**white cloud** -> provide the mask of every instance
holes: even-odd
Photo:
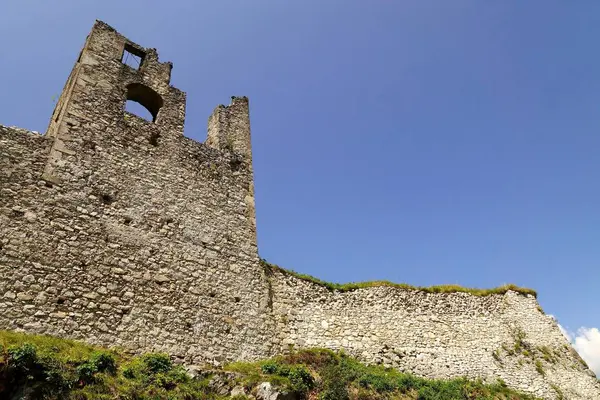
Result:
[[[587,328],[583,327],[578,330],[573,342],[575,348],[591,369],[595,372],[597,376],[600,376],[600,330],[597,328]]]
[[[574,333],[567,330],[559,324],[558,326],[563,334],[572,344],[575,349],[590,368],[600,378],[600,330],[597,328],[588,328],[584,327],[580,328]]]

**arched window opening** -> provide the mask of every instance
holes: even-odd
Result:
[[[127,86],[127,101],[125,106],[125,110],[140,117],[152,122],[156,121],[157,116],[160,109],[163,105],[163,101],[160,95],[150,88],[141,84],[134,83]]]
[[[150,111],[139,103],[132,100],[127,100],[125,104],[125,111],[135,115],[149,122],[153,122],[154,118]]]

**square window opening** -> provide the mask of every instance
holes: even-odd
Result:
[[[125,43],[124,49],[121,61],[124,64],[138,71],[144,61],[145,53],[139,49],[128,43]]]

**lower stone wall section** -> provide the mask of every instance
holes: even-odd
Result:
[[[57,166],[76,165],[59,185],[41,180],[52,142],[51,138],[22,130],[0,126],[0,329],[20,330],[82,340],[105,346],[120,346],[136,352],[165,351],[185,362],[194,363],[258,359],[270,355],[273,340],[267,281],[259,262],[247,205],[244,201],[251,182],[250,172],[243,168],[232,169],[227,159],[217,151],[184,139],[167,149],[147,143],[122,145],[119,141],[95,146],[94,155],[70,155]]]
[[[535,298],[510,291],[503,295],[476,296],[465,293],[432,293],[388,287],[373,287],[341,293],[333,292],[322,286],[275,270],[271,277],[274,316],[282,352],[292,346],[296,348],[319,347],[341,349],[365,362],[386,365],[427,378],[447,378],[458,377],[481,378],[488,382],[494,382],[501,378],[509,386],[545,399],[559,399],[561,395],[566,399],[600,399],[600,385],[594,375],[581,360],[561,333],[555,321],[543,313]]]

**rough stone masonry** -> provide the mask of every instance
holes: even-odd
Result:
[[[159,61],[156,50],[139,47],[104,23],[97,20],[66,83],[44,135],[0,125],[0,328],[55,335],[107,346],[122,346],[135,352],[163,350],[188,363],[253,360],[286,351],[290,346],[342,349],[366,362],[388,365],[426,377],[478,377],[491,382],[502,379],[510,386],[547,399],[600,399],[600,384],[561,334],[555,321],[542,313],[535,298],[510,291],[503,295],[476,296],[465,293],[440,294],[389,287],[373,287],[340,293],[280,271],[264,269],[257,250],[248,98],[234,96],[229,106],[218,106],[209,118],[207,140],[201,144],[183,136],[186,94],[170,85],[172,64]],[[127,99],[141,103],[152,115],[151,122],[123,110]],[[138,58],[139,66],[123,63]]]

